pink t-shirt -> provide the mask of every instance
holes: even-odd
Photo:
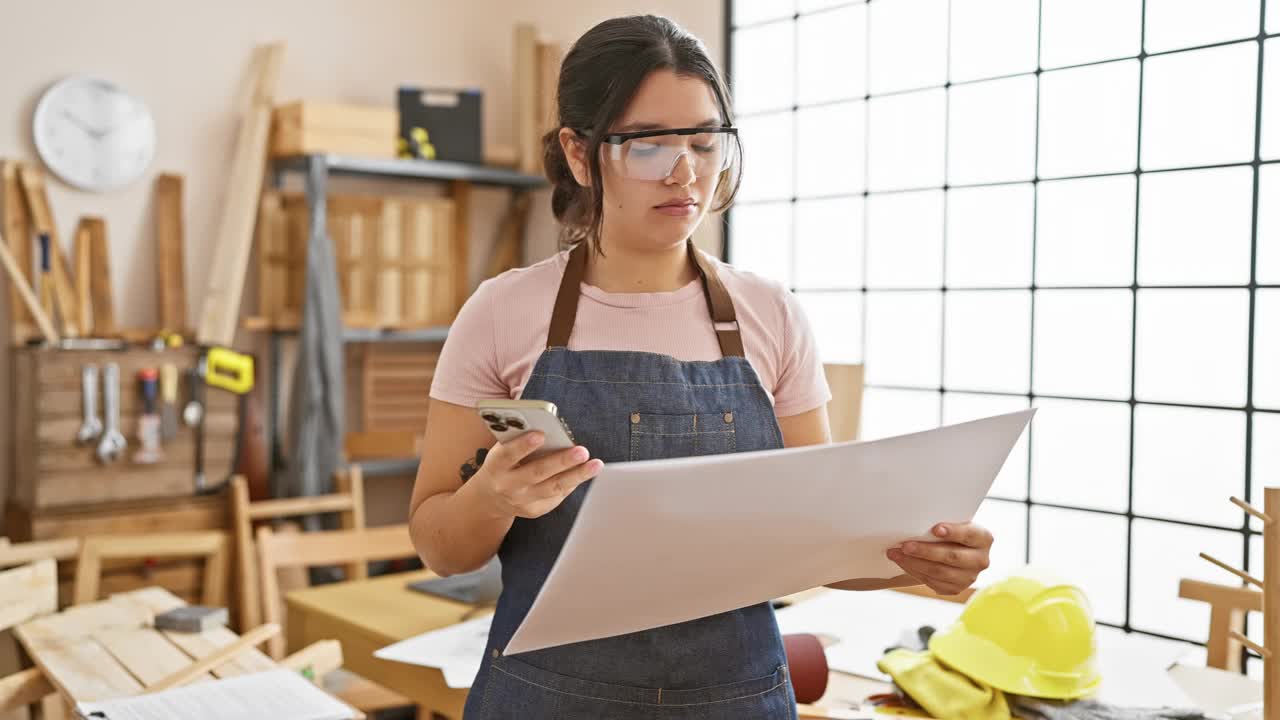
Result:
[[[567,249],[528,267],[513,269],[482,282],[458,313],[441,352],[430,390],[431,398],[469,407],[484,398],[519,398],[535,363],[545,347],[555,298],[568,257]],[[747,356],[780,417],[802,413],[826,404],[831,397],[810,325],[794,295],[779,283],[709,257],[733,300]],[[699,278],[675,291],[646,293],[610,293],[582,282],[577,315],[569,343],[569,350],[630,350],[666,354],[682,361],[709,361],[722,357]]]

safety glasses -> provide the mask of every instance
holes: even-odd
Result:
[[[671,175],[681,157],[686,157],[697,177],[717,175],[736,166],[740,162],[741,154],[736,127],[701,127],[652,130],[607,134],[602,139],[605,156],[616,170],[625,177],[638,180],[663,180]],[[585,136],[584,131],[578,131],[579,136]]]

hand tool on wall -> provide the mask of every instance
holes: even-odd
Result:
[[[82,367],[82,400],[83,416],[82,423],[77,433],[76,440],[78,444],[88,444],[99,438],[103,431],[103,423],[98,412],[98,402],[99,370],[96,365],[87,364]]]
[[[206,356],[201,356],[197,361],[197,365],[191,372],[191,400],[184,414],[184,419],[195,429],[194,450],[194,490],[198,494],[206,491],[206,477],[204,471],[204,389],[205,385],[203,379],[206,373]]]
[[[133,457],[134,463],[145,464],[152,464],[160,461],[163,457],[160,446],[160,417],[158,413],[159,386],[159,372],[154,368],[144,368],[137,373],[143,413],[139,419],[137,434],[140,447]]]
[[[36,321],[46,340],[52,343],[60,342],[60,338],[48,315],[44,312],[27,282],[26,278],[19,265],[4,240],[0,235],[0,259],[3,263],[11,285],[17,290],[28,310]]]
[[[56,229],[45,186],[43,173],[35,167],[24,165],[18,170],[27,203],[28,210],[46,256],[41,260],[46,263],[42,267],[52,274],[52,283],[58,314],[62,321],[64,334],[71,338],[81,336],[75,295],[66,258],[60,248]]]
[[[203,416],[203,407],[199,399],[201,395],[200,391],[201,379],[197,369],[191,368],[186,371],[188,386],[189,399],[183,410],[182,417],[184,422],[188,427],[195,428],[200,424]]]
[[[178,372],[176,366],[171,363],[164,363],[160,369],[161,421],[161,441],[169,442],[176,438],[178,427],[177,397],[178,393]]]
[[[127,442],[120,430],[120,371],[117,363],[107,363],[104,372],[104,389],[105,430],[97,447],[97,458],[104,463],[114,462],[127,449]]]

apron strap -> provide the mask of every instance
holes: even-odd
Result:
[[[741,335],[732,299],[721,281],[714,265],[698,251],[691,239],[687,241],[688,251],[703,281],[703,289],[722,354],[726,357],[745,357]],[[580,293],[580,285],[585,275],[587,242],[583,241],[570,251],[557,295],[548,334],[547,348],[566,347],[575,321]],[[732,324],[732,329],[721,326]]]

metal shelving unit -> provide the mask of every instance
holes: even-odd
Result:
[[[270,167],[270,182],[273,189],[282,189],[286,173],[295,172],[304,174],[304,190],[310,222],[311,241],[318,236],[329,241],[326,225],[328,185],[331,176],[359,177],[390,180],[413,180],[504,188],[516,193],[539,189],[548,184],[545,178],[509,169],[455,162],[423,160],[370,158],[328,154],[314,154],[276,159]],[[276,470],[283,466],[284,458],[279,443],[281,365],[280,360],[283,337],[295,334],[297,330],[268,327],[269,347],[268,370],[271,379],[267,413],[266,433],[271,455],[269,481],[273,494],[277,491]],[[345,328],[342,337],[344,343],[424,342],[443,342],[449,332],[446,326],[404,330]],[[366,476],[402,474],[416,466],[416,459],[393,459],[360,462]],[[459,214],[466,213],[466,203],[459,203]]]

